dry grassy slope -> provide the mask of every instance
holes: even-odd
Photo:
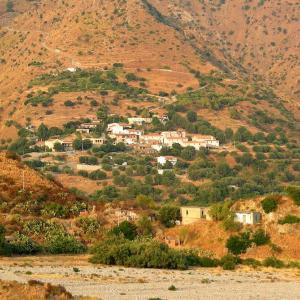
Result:
[[[23,171],[24,173],[25,190],[31,193],[32,197],[35,197],[39,195],[47,194],[51,197],[51,201],[55,201],[56,197],[60,195],[64,194],[64,202],[69,201],[75,201],[76,197],[67,192],[66,190],[54,182],[48,180],[35,171],[29,168],[19,161],[14,159],[8,158],[5,152],[0,152],[0,199],[8,199],[8,201],[12,201],[19,193],[23,187]]]
[[[58,69],[74,66],[85,68],[102,67],[118,62],[124,63],[128,71],[136,72],[136,68],[152,68],[152,72],[145,72],[141,71],[140,75],[150,79],[149,85],[151,91],[166,90],[170,91],[176,87],[178,83],[183,83],[183,89],[189,86],[197,86],[197,82],[182,64],[187,63],[200,70],[207,72],[213,68],[210,64],[201,63],[193,48],[186,44],[173,29],[158,22],[145,10],[141,2],[133,0],[125,1],[96,1],[92,0],[82,1],[73,0],[63,1],[56,1],[45,0],[32,2],[31,7],[21,14],[17,14],[9,21],[4,22],[0,30],[0,57],[7,62],[0,64],[0,82],[2,114],[1,134],[8,136],[12,134],[11,128],[7,133],[3,124],[6,119],[24,120],[24,115],[31,116],[36,119],[45,113],[37,109],[24,109],[23,102],[28,82],[38,74]],[[35,61],[44,62],[43,68],[28,67],[28,63]],[[86,113],[85,109],[78,113],[83,117]],[[67,113],[62,109],[59,113],[63,116]],[[16,111],[11,117],[11,112]],[[4,0],[0,0],[3,6]],[[165,69],[169,67],[172,71]],[[23,11],[25,6],[21,6]],[[59,119],[60,115],[56,115]]]
[[[261,259],[274,255],[283,259],[289,259],[300,260],[300,255],[299,249],[300,245],[299,234],[300,225],[298,224],[288,225],[290,224],[280,225],[278,224],[278,220],[284,217],[288,214],[295,215],[300,217],[300,207],[294,205],[294,203],[288,198],[284,198],[282,199],[276,212],[266,215],[263,211],[260,204],[261,198],[260,198],[243,201],[238,201],[235,205],[235,210],[251,210],[260,211],[263,216],[262,224],[248,227],[251,230],[255,230],[259,228],[265,229],[271,238],[271,242],[283,249],[281,253],[272,252],[269,246],[263,246],[250,248],[243,256]],[[206,251],[214,253],[218,257],[224,256],[227,252],[225,245],[228,238],[232,233],[224,230],[221,223],[203,220],[193,224],[177,227],[168,230],[165,234],[166,236],[180,237],[186,240],[184,247],[198,247]]]
[[[287,5],[282,1],[273,2],[267,1],[260,7],[255,6],[258,0],[250,3],[251,9],[243,11],[244,0],[228,1],[223,5],[217,5],[221,1],[135,0],[88,0],[84,1],[72,0],[45,0],[33,1],[23,0],[15,1],[15,13],[9,14],[5,13],[6,0],[0,0],[0,59],[4,60],[0,65],[0,137],[8,138],[17,135],[14,127],[7,128],[4,124],[6,119],[12,119],[24,125],[25,117],[31,117],[34,124],[44,123],[59,126],[69,120],[94,115],[94,111],[87,105],[81,105],[71,110],[62,104],[68,98],[73,100],[74,95],[70,94],[56,96],[52,115],[46,115],[47,108],[24,106],[28,82],[39,74],[72,66],[87,68],[100,68],[118,62],[124,63],[126,71],[135,73],[148,79],[147,84],[151,92],[176,90],[182,92],[188,87],[197,87],[198,83],[183,64],[187,64],[191,67],[205,73],[213,69],[225,66],[237,77],[247,74],[259,75],[273,83],[281,95],[288,95],[287,99],[297,97],[299,67],[297,37],[297,12],[300,8],[293,1]],[[216,112],[202,110],[198,112],[219,127],[237,127],[246,122],[237,122],[231,119],[227,110]],[[164,15],[171,17],[172,22],[179,30],[158,20],[142,5],[147,1],[152,4]],[[213,62],[222,61],[217,67],[210,62],[205,62],[196,54],[196,50],[213,54],[210,58]],[[299,103],[289,102],[285,106],[300,118]],[[27,66],[32,61],[44,62],[42,67]],[[127,103],[115,113],[126,113]],[[271,114],[268,105],[264,109]],[[220,115],[225,121],[220,123]],[[282,29],[279,33],[278,23]],[[184,85],[180,89],[178,83]]]
[[[100,298],[88,297],[82,297],[78,296],[74,297],[68,292],[67,292],[65,288],[61,286],[54,286],[50,284],[46,284],[36,281],[31,281],[27,284],[25,284],[14,282],[0,281],[0,300],[18,300],[16,299],[31,300],[33,299],[38,300],[48,300],[52,299],[59,300],[71,300],[75,299],[80,300],[95,300]]]
[[[253,76],[259,76],[271,84],[282,97],[300,100],[300,84],[299,79],[300,67],[299,54],[300,24],[299,20],[300,10],[299,1],[291,1],[279,0],[275,2],[258,0],[250,1],[238,0],[234,1],[202,0],[181,1],[177,0],[150,0],[162,13],[176,21],[190,39],[197,45],[206,46],[209,52],[213,53],[239,75],[243,69]]]

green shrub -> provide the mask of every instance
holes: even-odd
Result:
[[[42,251],[42,247],[34,241],[27,236],[21,233],[17,232],[14,237],[13,241],[9,244],[12,254],[25,255],[32,255],[38,253]]]
[[[255,267],[261,266],[262,263],[259,261],[255,259],[251,258],[245,258],[247,259],[243,259],[241,262],[242,265],[245,265]]]
[[[175,291],[178,289],[173,285],[172,285],[167,289],[171,291]]]
[[[240,254],[245,253],[250,246],[251,245],[250,234],[247,232],[245,232],[239,235],[234,235],[228,238],[228,239],[226,242],[226,247],[229,251],[231,253],[235,255],[239,255]]]
[[[92,263],[96,263],[112,265],[121,265],[129,267],[152,268],[175,269],[187,269],[190,261],[196,260],[198,258],[191,259],[191,253],[186,254],[186,252],[169,248],[167,245],[154,240],[136,240],[132,241],[120,238],[121,237],[117,237],[103,241],[92,248],[92,253],[93,255],[90,260]]]
[[[53,254],[79,254],[85,252],[86,248],[81,242],[75,239],[75,237],[67,233],[62,231],[57,231],[59,232],[53,232],[46,237],[45,246],[46,253],[47,252]]]
[[[231,207],[233,203],[232,201],[225,201],[225,202],[212,205],[209,211],[209,214],[213,220],[218,221],[222,221],[228,219],[232,214],[230,210]]]
[[[268,214],[268,213],[276,211],[277,207],[278,207],[278,203],[281,197],[279,196],[281,195],[272,195],[265,197],[261,202],[262,207],[264,211],[264,212]]]
[[[159,221],[165,226],[169,228],[175,225],[176,220],[180,220],[180,211],[179,207],[173,206],[166,206],[168,205],[164,206],[159,210]]]
[[[274,257],[270,257],[266,258],[263,262],[263,266],[277,268],[281,268],[285,267],[285,266],[284,262]]]
[[[132,240],[134,240],[137,236],[138,235],[137,231],[137,227],[135,224],[128,221],[124,221],[119,224],[119,225],[114,227],[110,232],[112,234],[118,236],[122,235],[125,239]]]
[[[279,224],[295,224],[300,223],[300,218],[294,215],[286,215],[286,216],[278,221]]]
[[[298,186],[290,186],[288,187],[287,187],[286,191],[287,193],[292,199],[296,205],[300,205],[300,187]]]
[[[220,265],[222,266],[224,270],[234,270],[236,266],[236,265],[240,263],[240,259],[238,257],[231,255],[226,255],[222,257],[220,261]]]
[[[95,219],[86,217],[82,217],[78,219],[77,222],[76,222],[79,227],[82,228],[83,232],[86,234],[94,234],[100,229],[100,225],[98,221]]]
[[[97,171],[94,171],[89,174],[89,178],[93,180],[102,180],[107,178],[107,177],[106,173],[100,170],[95,170]]]
[[[64,218],[68,216],[69,214],[69,213],[68,209],[64,206],[60,204],[56,203],[47,203],[42,211],[42,215],[49,217],[53,217]]]
[[[252,242],[256,244],[258,246],[268,244],[270,241],[270,236],[263,231],[262,229],[258,229],[252,236]]]

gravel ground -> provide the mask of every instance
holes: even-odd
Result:
[[[31,279],[62,285],[74,295],[95,296],[105,300],[145,300],[156,298],[172,300],[225,299],[259,299],[286,300],[300,299],[300,273],[296,270],[283,270],[279,271],[266,269],[258,271],[245,268],[234,271],[223,271],[219,269],[197,269],[181,271],[125,268],[121,267],[93,266],[87,263],[74,260],[72,265],[72,258],[68,256],[65,260],[60,257],[56,260],[48,261],[41,257],[34,261],[20,260],[14,261],[14,259],[4,261],[0,260],[0,279],[7,280],[15,280],[19,282],[26,282]],[[167,290],[172,285],[176,286],[176,291]]]

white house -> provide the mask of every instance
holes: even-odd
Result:
[[[163,166],[168,162],[170,162],[173,166],[176,165],[177,161],[178,161],[177,157],[171,156],[161,156],[157,157],[157,163]]]
[[[214,137],[210,135],[207,135],[195,134],[191,136],[191,140],[190,144],[196,148],[198,150],[203,147],[208,148],[218,148],[219,146],[219,141]]]
[[[131,128],[131,125],[124,123],[110,123],[112,124],[108,124],[107,128],[107,132],[113,134],[121,134],[125,129],[126,128]]]
[[[75,67],[70,67],[66,69],[68,71],[72,73],[76,72],[77,70],[77,68]]]
[[[261,215],[259,212],[247,211],[242,211],[240,212],[235,212],[235,214],[234,221],[240,223],[247,225],[253,225],[261,222]]]

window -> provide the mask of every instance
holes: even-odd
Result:
[[[188,215],[188,210],[186,210],[186,215]]]

